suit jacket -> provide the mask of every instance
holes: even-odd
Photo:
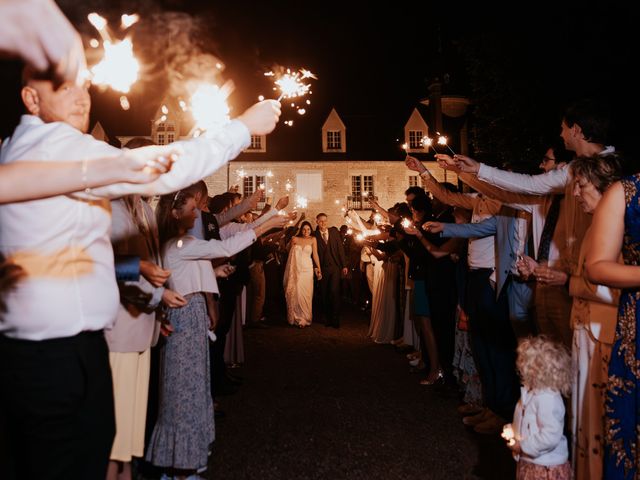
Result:
[[[330,227],[328,230],[328,242],[325,244],[320,231],[318,227],[315,232],[315,234],[317,241],[319,261],[321,269],[326,267],[338,269],[347,268],[347,263],[343,245],[338,229],[335,227]]]
[[[477,223],[457,224],[444,224],[443,237],[479,238],[492,235],[496,237],[495,245],[496,249],[496,297],[498,297],[504,286],[509,275],[517,260],[516,254],[517,250],[517,223],[514,215],[498,214]],[[528,316],[528,309],[532,301],[533,295],[532,284],[512,280],[509,284],[507,292],[509,303],[510,317],[515,320],[525,320]],[[506,209],[502,209],[501,213],[506,213]]]

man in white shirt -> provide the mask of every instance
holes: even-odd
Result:
[[[15,450],[7,455],[23,478],[104,478],[114,433],[113,398],[107,349],[102,330],[112,325],[118,308],[118,291],[114,275],[113,254],[109,238],[111,222],[109,199],[135,193],[146,195],[174,192],[212,173],[250,145],[250,136],[271,133],[281,113],[278,102],[264,101],[253,106],[218,132],[176,144],[174,151],[181,155],[170,172],[148,185],[116,184],[72,195],[0,206],[0,252],[25,271],[25,277],[7,297],[8,311],[0,325],[0,381],[3,385],[0,409],[7,413],[7,436]],[[87,87],[68,82],[56,90],[52,82],[27,72],[21,95],[27,111],[12,136],[1,145],[0,164],[32,160],[48,161],[71,160],[113,156],[121,151],[87,135],[90,101]]]

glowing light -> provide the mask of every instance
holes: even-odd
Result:
[[[374,222],[377,224],[381,223],[383,219],[382,215],[378,213],[376,213],[373,218],[374,218]]]
[[[89,14],[87,18],[92,25],[96,28],[101,35],[109,35],[106,32],[106,28],[107,22],[105,18],[94,12]]]
[[[164,115],[165,113],[165,115],[169,113],[168,109],[166,105],[162,105],[161,110]]]
[[[100,44],[98,40],[94,38],[92,38],[89,43],[92,48],[98,48]]]
[[[259,186],[259,189],[264,191],[266,188],[265,184],[263,183],[262,182]]]
[[[307,98],[306,103],[307,105],[311,105],[311,101],[308,99]]]
[[[198,86],[190,100],[190,109],[195,121],[194,130],[201,130],[213,133],[219,130],[230,121],[227,99],[230,93],[230,85],[227,84],[221,88],[214,84],[206,83]]]
[[[347,234],[350,235],[354,234],[353,233],[353,229],[349,228],[347,230]]]
[[[447,147],[450,152],[454,155],[455,155],[455,153],[452,148],[448,145],[448,142],[447,137],[444,136],[439,133],[441,132],[437,132],[435,133],[439,136],[437,142],[439,145],[443,145]]]
[[[293,189],[292,185],[288,179],[285,185],[285,189],[288,193],[289,192]]]
[[[123,95],[123,96],[120,97],[120,104],[122,109],[126,111],[130,109],[130,105],[129,101],[127,97]]]
[[[274,72],[269,72],[265,73],[265,76],[271,76],[277,78],[274,82],[275,86],[274,88],[280,90],[280,96],[278,97],[278,101],[285,99],[303,96],[310,92],[310,84],[302,82],[303,80],[310,79],[318,79],[312,72],[303,68],[296,72],[293,72],[288,68],[284,74],[277,74]]]
[[[307,198],[299,195],[296,195],[296,206],[297,208],[306,209],[308,205],[308,201]]]
[[[337,199],[333,202],[337,205],[341,204],[340,203],[340,200]]]
[[[140,16],[137,14],[133,14],[129,15],[124,13],[121,17],[121,24],[123,29],[127,29],[140,20]]]
[[[409,219],[405,218],[404,218],[401,223],[403,227],[403,228],[407,228],[411,226],[412,226],[412,222]]]
[[[177,248],[182,248],[183,244],[183,240],[181,239],[177,241]]]
[[[303,115],[306,113],[306,110],[302,108],[297,110],[298,114]]]
[[[261,94],[258,98],[259,101],[264,101],[265,97],[262,95]]]
[[[367,191],[363,191],[362,194],[363,197],[366,198],[369,196],[369,192]]]
[[[187,105],[185,101],[184,100],[180,100],[179,103],[180,108],[184,111],[188,110],[187,109]]]
[[[406,152],[408,152],[408,148],[409,148],[407,143],[403,143],[401,146],[402,149]]]
[[[266,175],[268,178],[272,178],[274,176],[272,172],[272,171],[269,170],[266,174]]]
[[[113,44],[109,42],[104,42],[104,58],[90,70],[93,75],[92,83],[96,85],[101,85],[110,87],[115,90],[124,93],[128,93],[132,84],[138,79],[139,65],[136,59],[133,55],[133,47],[130,39],[126,39],[121,42]]]
[[[286,121],[283,123],[290,127],[293,126],[293,120],[288,120],[290,121]]]
[[[244,169],[240,169],[236,171],[237,176],[242,179],[246,177],[247,176],[246,171],[242,170]]]
[[[514,432],[512,427],[511,424],[508,424],[504,425],[503,430],[501,434],[501,437],[506,440],[508,445],[511,446],[515,445],[516,441]]]
[[[362,242],[364,239],[365,238],[363,234],[360,233],[356,235],[356,239],[358,242]]]

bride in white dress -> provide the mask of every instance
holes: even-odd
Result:
[[[310,223],[306,221],[301,225],[297,235],[293,237],[285,270],[284,283],[284,288],[287,307],[287,319],[290,324],[303,328],[310,325],[312,320],[313,279],[314,271],[319,281],[322,277],[317,249],[317,240],[312,234],[312,228]]]

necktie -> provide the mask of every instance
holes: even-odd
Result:
[[[322,231],[322,237],[325,244],[329,243],[328,242],[328,231],[324,231],[323,233]]]
[[[560,205],[564,195],[554,195],[551,205],[546,217],[545,222],[541,236],[537,261],[540,262],[546,262],[548,259],[551,242],[558,219],[559,215]]]

